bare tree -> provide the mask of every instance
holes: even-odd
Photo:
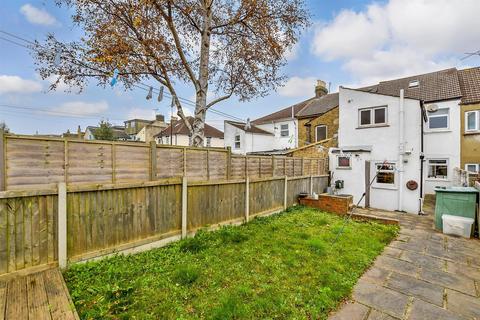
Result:
[[[60,82],[83,89],[91,77],[95,78],[101,86],[107,85],[114,69],[118,69],[119,79],[127,90],[144,79],[154,79],[161,85],[167,87],[172,96],[179,116],[191,132],[193,146],[203,145],[205,116],[208,109],[217,103],[235,95],[242,101],[265,95],[285,80],[280,68],[286,63],[285,54],[295,44],[302,29],[309,25],[309,14],[302,0],[57,0],[58,4],[74,8],[73,22],[86,32],[82,40],[66,43],[59,42],[53,34],[48,35],[46,42],[40,46],[35,55],[38,71],[42,77],[59,76],[50,89],[56,89]],[[195,120],[191,125],[187,120],[177,93],[175,84],[180,81],[193,86],[196,93]],[[207,95],[210,85],[217,98],[207,102]],[[60,64],[58,60],[58,52],[62,52]]]

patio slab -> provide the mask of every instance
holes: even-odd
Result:
[[[433,320],[480,319],[480,241],[476,239],[466,239],[445,235],[434,230],[432,214],[425,216],[419,216],[385,211],[360,209],[368,214],[398,219],[401,229],[398,237],[387,246],[371,267],[362,277],[356,285],[349,305],[355,305],[343,313],[342,307],[330,319],[356,319],[357,313],[360,319],[375,320],[383,319],[388,320],[397,319],[408,320],[412,319]]]

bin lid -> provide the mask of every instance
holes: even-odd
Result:
[[[474,220],[475,219],[465,217],[450,215],[445,214],[443,215],[442,216],[442,220],[453,221],[457,221],[466,223],[473,224]]]
[[[447,187],[435,187],[435,192],[443,192],[470,193],[477,193],[480,191],[475,188],[471,187],[464,187],[451,186]]]

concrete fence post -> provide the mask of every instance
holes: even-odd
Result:
[[[288,179],[286,175],[284,178],[284,210],[288,209],[287,208],[287,203],[288,189],[287,185],[288,183]]]
[[[182,215],[181,219],[182,233],[181,232],[182,239],[187,237],[187,233],[187,201],[188,197],[187,193],[188,191],[187,178],[183,175],[182,182]]]
[[[313,195],[313,177],[314,176],[310,175],[310,190],[309,194],[312,195]]]
[[[67,267],[67,213],[67,199],[66,185],[63,181],[58,184],[58,221],[57,225],[58,243],[58,259],[59,267],[63,269]]]
[[[249,182],[249,177],[246,178],[245,193],[245,222],[248,222],[249,220],[249,196],[250,192],[249,190],[249,186],[250,180]]]
[[[157,146],[155,141],[151,141],[150,144],[150,180],[152,181],[156,180],[157,176]]]

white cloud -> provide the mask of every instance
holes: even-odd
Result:
[[[68,102],[64,103],[59,106],[51,109],[53,110],[51,111],[65,113],[70,113],[81,116],[97,115],[106,112],[109,108],[108,102],[101,100],[103,101],[93,102],[76,101]]]
[[[155,113],[153,109],[135,108],[131,108],[133,109],[130,109],[127,115],[128,119],[142,119],[153,120],[155,116]]]
[[[53,16],[44,9],[41,9],[27,3],[20,8],[20,11],[30,23],[40,25],[49,26],[58,24],[58,22],[54,16]]]
[[[279,88],[278,92],[281,96],[290,97],[304,97],[313,96],[315,91],[314,89],[316,84],[316,79],[312,77],[301,78],[301,77],[294,76],[288,80],[284,86]]]
[[[57,85],[56,90],[57,91],[68,91],[74,89],[75,89],[75,87],[71,87],[67,84],[66,84],[61,78]],[[49,84],[50,85],[54,84],[57,80],[60,77],[56,75],[51,75],[45,79]]]
[[[331,21],[317,26],[312,46],[312,52],[326,61],[338,60],[343,63],[343,69],[350,73],[353,81],[364,84],[397,77],[427,72],[458,65],[463,53],[480,49],[480,20],[477,15],[480,10],[480,1],[476,0],[390,0],[383,4],[372,4],[359,12],[344,9]]]
[[[4,75],[0,75],[0,94],[17,93],[23,93],[21,94],[38,92],[42,90],[42,86],[39,82],[32,80],[24,79],[18,76]]]

